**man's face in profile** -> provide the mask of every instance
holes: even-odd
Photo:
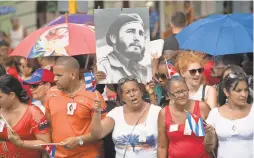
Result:
[[[119,35],[116,41],[116,46],[117,50],[121,53],[126,57],[130,59],[138,62],[142,60],[144,56],[145,46],[145,32],[143,27],[140,23],[136,22],[132,23],[130,23],[125,25],[121,27],[119,31]]]
[[[223,63],[219,61],[215,61],[215,62],[211,69],[211,76],[215,78],[217,78],[221,77],[223,73],[226,68],[226,67]]]

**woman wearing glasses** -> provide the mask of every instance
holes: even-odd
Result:
[[[218,158],[222,157],[225,158],[249,158],[253,157],[253,135],[254,133],[253,118],[251,115],[253,108],[250,104],[247,103],[248,95],[249,95],[248,86],[247,76],[243,73],[229,73],[224,81],[224,87],[223,91],[228,99],[228,102],[222,106],[218,108],[214,108],[210,113],[208,117],[207,122],[209,124],[206,128],[205,145],[208,151],[214,151],[218,146]]]
[[[147,102],[153,102],[151,101],[155,100],[154,104],[161,106],[159,107],[164,107],[168,105],[169,101],[169,99],[167,95],[167,89],[165,88],[168,82],[168,70],[166,65],[166,61],[165,60],[161,60],[158,65],[155,76],[155,80],[151,81],[149,85],[153,85],[149,87],[151,88],[146,89],[149,95],[149,101]],[[147,96],[146,98],[148,98]]]
[[[157,158],[157,120],[159,112],[161,108],[143,101],[142,96],[143,94],[139,86],[138,82],[134,76],[130,76],[119,80],[119,93],[120,97],[125,104],[121,107],[117,107],[110,111],[105,118],[101,122],[100,110],[101,106],[99,102],[95,101],[94,109],[95,111],[92,119],[91,132],[92,136],[98,139],[104,138],[107,135],[112,131],[113,131],[112,137],[115,145],[116,153],[116,158]]]
[[[218,103],[217,102],[217,93],[215,88],[214,87],[203,84],[203,74],[204,70],[203,65],[203,55],[201,55],[201,53],[189,51],[180,51],[177,57],[175,65],[176,69],[185,80],[188,88],[189,90],[189,95],[190,99],[195,100],[203,101],[207,103],[210,107],[211,109],[215,107],[217,107]]]
[[[5,75],[0,78],[0,114],[6,119],[7,123],[1,119],[0,122],[5,124],[4,126],[0,126],[0,136],[1,142],[0,155],[3,157],[8,157],[31,158],[39,158],[41,154],[39,149],[43,150],[41,146],[33,146],[35,145],[50,142],[50,138],[48,126],[46,118],[44,114],[40,110],[40,109],[34,106],[29,106],[28,103],[29,98],[26,93],[21,84],[18,80],[13,77],[9,75]],[[11,131],[10,126],[12,129]]]
[[[188,88],[185,81],[183,77],[177,76],[173,76],[169,81],[168,85],[170,101],[170,104],[162,109],[159,114],[158,125],[158,158],[209,158],[209,154],[206,151],[203,143],[204,139],[204,136],[196,136],[196,134],[191,131],[185,130],[188,125],[186,122],[187,114],[186,112],[190,112],[196,117],[206,119],[210,110],[210,108],[206,103],[197,101],[190,100],[188,93]]]

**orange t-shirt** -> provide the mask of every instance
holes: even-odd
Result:
[[[46,113],[48,113],[50,116],[52,131],[52,139],[54,143],[58,143],[70,137],[79,136],[87,134],[90,132],[90,127],[93,114],[92,107],[93,103],[96,98],[96,94],[85,89],[85,85],[83,83],[81,90],[73,97],[68,97],[66,93],[59,91],[56,96],[52,96],[47,99],[45,103]],[[102,142],[98,140],[98,142],[91,144],[84,145],[80,147],[75,148],[71,150],[67,150],[61,146],[57,146],[55,158],[59,158],[67,157],[70,158],[85,158],[89,157],[94,158],[102,156]],[[73,115],[68,113],[68,103],[76,103],[76,108],[73,107],[74,109]],[[106,108],[106,104],[102,96],[99,92],[96,92],[99,98],[103,104],[103,108]],[[102,115],[105,116],[105,114]]]

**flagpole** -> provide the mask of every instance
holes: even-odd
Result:
[[[36,146],[49,145],[60,145],[62,143],[46,143],[44,144],[38,144],[33,146]]]
[[[99,99],[96,88],[97,88],[97,84],[95,82],[95,90],[96,98],[99,102]],[[94,78],[95,78],[92,71],[90,71],[90,72],[93,77]]]

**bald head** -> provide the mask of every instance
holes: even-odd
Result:
[[[55,66],[64,66],[64,68],[66,68],[68,70],[74,70],[79,71],[80,67],[80,66],[78,62],[75,58],[71,57],[61,57],[57,59]]]
[[[79,69],[80,67],[77,61],[77,60],[72,57],[61,57],[59,58],[58,58],[53,68],[53,72],[55,76],[54,80],[58,89],[67,91],[71,92],[72,90],[79,82],[77,82],[80,78],[79,73]]]

